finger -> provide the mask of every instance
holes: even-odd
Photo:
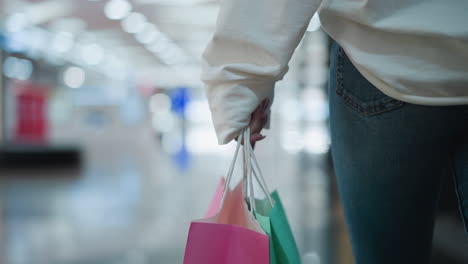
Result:
[[[261,131],[266,125],[268,121],[268,117],[266,114],[259,119],[255,121],[255,122],[250,125],[252,133],[250,134],[256,133],[260,133]]]
[[[260,141],[266,138],[267,137],[259,133],[254,133],[256,134],[252,134],[250,140],[251,144],[253,144],[258,141]]]
[[[251,134],[255,133],[259,133],[265,126],[268,120],[268,116],[266,113],[262,113],[262,115],[258,115],[252,116],[252,118],[250,124]]]
[[[263,115],[267,108],[268,108],[268,103],[269,105],[268,101],[265,101],[265,100],[261,102],[257,107],[252,114],[253,117],[258,116],[259,116]]]
[[[267,98],[261,103],[263,103],[262,107],[263,111],[266,111],[268,109],[270,102],[271,101]]]
[[[264,114],[264,112],[262,108],[258,108],[252,113],[251,118],[251,120],[254,121],[260,119]]]
[[[255,143],[255,142],[260,141],[266,138],[267,137],[259,133],[252,133],[250,137],[250,141],[253,147],[254,147]],[[234,140],[237,141],[238,141],[238,137],[235,137]],[[241,144],[243,145],[244,143],[242,140]]]

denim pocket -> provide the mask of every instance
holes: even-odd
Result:
[[[373,85],[357,70],[341,47],[338,47],[337,54],[337,66],[336,77],[337,81],[336,94],[341,97],[348,106],[365,116],[371,116],[386,112],[403,106],[405,103],[390,97],[383,93]]]

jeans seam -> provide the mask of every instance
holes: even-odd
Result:
[[[457,173],[455,169],[454,161],[454,157],[452,157],[450,164],[451,172],[452,170],[452,175],[454,182],[455,187],[454,185],[456,195],[458,202],[458,207],[465,230],[465,234],[468,235],[468,224],[467,217],[463,209],[463,202],[461,198],[460,192],[458,188],[459,185],[458,184]]]
[[[337,58],[338,62],[337,65],[336,76],[338,87],[338,89],[336,89],[336,92],[340,91],[344,89],[343,84],[343,51],[341,47],[338,47],[338,54]]]
[[[352,108],[366,116],[370,116],[389,111],[397,108],[403,105],[404,103],[400,101],[396,100],[392,98],[383,98],[377,101],[370,103],[366,103],[368,104],[362,102],[344,89],[345,88],[341,88],[343,89],[337,90],[337,94],[345,100]]]
[[[367,117],[370,116],[375,115],[389,111],[397,108],[403,105],[404,103],[395,99],[390,97],[386,97],[367,105],[351,94],[344,88],[343,74],[344,56],[344,50],[340,47],[338,47],[338,60],[336,74],[337,85],[338,87],[335,92],[344,100],[346,104],[359,113]]]

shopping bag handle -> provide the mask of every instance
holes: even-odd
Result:
[[[238,155],[243,141],[246,143],[243,147],[244,180],[246,185],[244,190],[248,198],[251,205],[251,211],[255,210],[254,194],[253,187],[253,175],[263,191],[272,207],[274,203],[267,186],[258,162],[256,158],[252,147],[250,143],[250,128],[246,127],[239,135],[233,159],[231,162],[224,185],[224,190],[223,195],[218,211],[219,211],[223,208],[229,186],[232,179],[233,174]]]
[[[253,183],[253,179],[252,175],[253,171],[251,162],[252,160],[251,155],[252,157],[252,152],[249,146],[251,146],[250,141],[250,127],[248,127],[243,131],[244,137],[244,145],[243,149],[244,165],[244,177],[248,185],[248,189],[246,190],[247,198],[249,199],[250,207],[252,211],[252,212],[256,211],[256,207],[254,194]]]
[[[238,139],[237,143],[236,148],[233,159],[231,162],[227,175],[226,180],[224,184],[223,194],[218,211],[219,212],[220,212],[224,205],[225,200],[227,195],[228,188],[231,181],[234,169],[237,159],[243,137],[243,133],[241,133]]]
[[[253,175],[259,184],[267,198],[271,206],[273,207],[274,201],[271,197],[269,189],[264,177],[261,169],[252,146],[251,144],[247,144],[247,151],[248,151],[250,155],[250,159],[252,170]],[[249,127],[245,132],[246,132],[246,136],[249,140],[248,142],[250,142],[250,129]]]

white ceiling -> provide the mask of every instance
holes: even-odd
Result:
[[[17,12],[25,13],[31,22],[52,32],[65,31],[72,32],[78,40],[90,40],[100,45],[106,50],[122,58],[130,65],[139,69],[138,72],[148,75],[168,67],[156,56],[147,50],[144,45],[135,40],[133,35],[124,31],[119,20],[109,20],[104,13],[104,6],[108,0],[0,0],[0,14],[3,19]],[[129,0],[132,5],[132,11],[141,13],[163,33],[178,46],[182,49],[192,64],[190,68],[197,67],[200,56],[214,29],[218,8],[218,0]]]

